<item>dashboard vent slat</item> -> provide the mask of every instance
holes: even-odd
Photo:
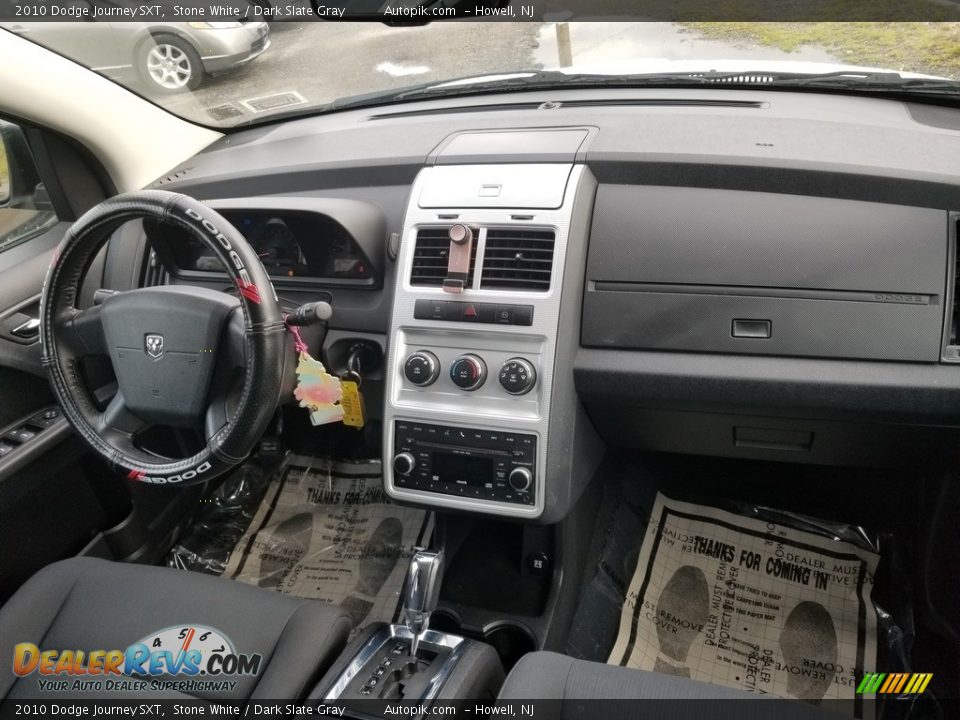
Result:
[[[447,275],[448,257],[450,241],[448,235],[449,227],[434,227],[430,228],[422,228],[418,231],[411,272],[410,285],[440,287]],[[469,287],[472,283],[475,265],[477,243],[475,239],[471,256],[470,272],[467,283]],[[477,228],[472,228],[476,239],[479,232]]]
[[[550,287],[554,252],[555,236],[553,230],[519,229],[488,229],[486,237],[486,243],[481,280],[481,289],[515,289],[537,291],[547,291]]]
[[[159,286],[167,283],[168,276],[155,251],[151,248],[148,253],[142,273],[140,287],[143,288]]]

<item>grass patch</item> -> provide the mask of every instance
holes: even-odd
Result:
[[[960,79],[960,22],[815,22],[811,23],[765,22],[689,22],[682,25],[709,38],[740,42],[753,42],[791,52],[806,44],[824,48],[844,63],[924,73]]]

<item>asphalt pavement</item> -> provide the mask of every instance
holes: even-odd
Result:
[[[485,73],[493,73],[533,67],[539,23],[495,23],[447,22],[418,27],[391,27],[378,23],[278,23],[271,27],[271,45],[264,53],[236,71],[209,79],[194,92],[160,98],[160,103],[178,113],[210,122],[210,109],[223,112],[223,105],[230,105],[249,117],[253,116],[244,102],[276,93],[296,93],[309,105],[324,103],[339,98],[425,82]]]
[[[563,55],[557,41],[557,23],[491,22],[438,22],[418,27],[392,27],[377,23],[302,22],[271,25],[271,45],[264,53],[236,71],[208,79],[194,92],[160,98],[161,105],[202,122],[221,121],[232,123],[269,115],[269,110],[257,109],[260,104],[271,105],[273,95],[283,94],[288,102],[315,105],[341,98],[420,83],[476,75],[560,66]],[[644,71],[643,63],[663,60],[703,62],[703,69],[710,69],[710,60],[778,60],[824,62],[838,61],[820,48],[804,46],[791,54],[769,47],[707,39],[671,23],[595,22],[569,24],[570,52],[574,64],[588,70],[632,65],[632,72]]]

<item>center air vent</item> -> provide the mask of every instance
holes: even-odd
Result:
[[[488,229],[486,236],[486,243],[481,280],[481,289],[513,289],[535,291],[547,291],[550,287],[554,251],[555,233],[551,230],[513,229]]]
[[[450,242],[448,233],[450,227],[435,227],[431,228],[422,228],[418,231],[410,279],[410,284],[416,286],[428,286],[441,287],[444,279],[447,275],[448,258]],[[472,285],[475,265],[477,242],[474,240],[470,266],[470,272],[467,283],[468,287]],[[477,228],[473,228],[475,239],[479,232]]]

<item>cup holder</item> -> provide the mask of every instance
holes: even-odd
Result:
[[[483,640],[494,647],[500,657],[505,672],[509,672],[522,656],[536,650],[537,644],[535,639],[530,631],[520,624],[508,622],[488,626],[484,631]]]
[[[461,630],[461,622],[452,614],[443,610],[434,611],[430,616],[429,629],[455,635],[462,635]]]
[[[522,656],[537,649],[537,642],[531,631],[521,624],[513,621],[498,621],[488,624],[481,630],[464,627],[460,619],[451,612],[440,610],[433,613],[430,620],[430,629],[461,636],[484,642],[492,646],[500,657],[505,673],[509,671]]]

